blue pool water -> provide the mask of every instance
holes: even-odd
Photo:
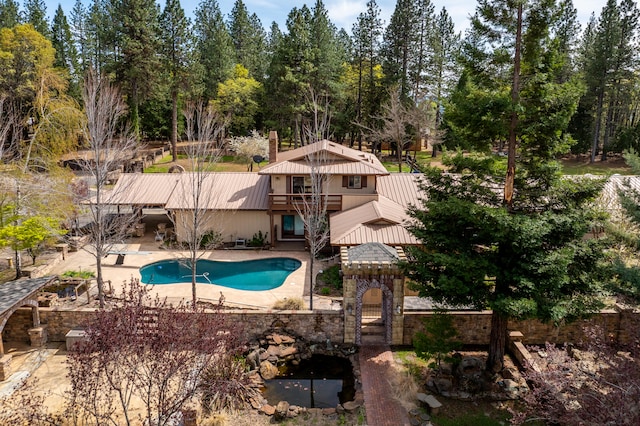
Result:
[[[301,262],[296,259],[279,257],[273,258],[234,262],[228,261],[214,261],[201,259],[197,261],[196,275],[198,283],[214,284],[230,288],[253,291],[260,291],[273,289],[282,285],[287,276],[301,266]],[[146,284],[165,284],[191,282],[191,270],[188,266],[188,262],[184,260],[163,260],[143,266],[140,270],[142,282]]]

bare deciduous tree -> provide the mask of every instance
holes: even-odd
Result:
[[[97,424],[151,424],[160,426],[172,423],[185,404],[191,403],[201,390],[211,399],[212,383],[207,382],[207,378],[216,377],[227,384],[216,389],[217,397],[231,405],[251,393],[245,371],[239,368],[227,368],[232,364],[240,362],[238,358],[243,348],[242,330],[217,311],[209,312],[184,305],[172,306],[159,299],[150,297],[146,288],[133,278],[123,289],[123,304],[108,310],[100,310],[86,327],[86,339],[77,343],[69,353],[68,362],[71,390],[68,395],[68,408],[83,422]],[[133,416],[134,407],[143,407],[142,419]],[[245,389],[246,393],[238,393],[236,389]],[[227,392],[233,396],[227,399]]]
[[[428,104],[424,104],[422,108],[414,105],[405,105],[402,101],[400,91],[396,88],[389,90],[389,100],[382,107],[383,115],[375,118],[382,123],[379,128],[372,128],[359,123],[356,124],[364,129],[368,136],[376,143],[389,142],[395,146],[396,157],[398,162],[399,172],[402,172],[403,150],[410,145],[414,138],[421,137],[433,127],[434,115],[432,109]]]
[[[188,161],[189,171],[179,177],[176,189],[181,198],[181,207],[173,212],[171,219],[175,227],[178,239],[187,249],[188,255],[184,262],[191,272],[192,292],[192,304],[195,310],[196,303],[197,261],[204,255],[206,250],[214,248],[220,241],[222,231],[216,227],[220,222],[216,216],[217,212],[212,209],[218,196],[218,192],[216,188],[216,175],[211,172],[220,159],[222,152],[216,141],[220,133],[224,130],[225,120],[217,114],[214,109],[202,102],[188,102],[185,107],[183,113],[186,120],[186,125],[188,141],[185,147]]]
[[[309,171],[309,185],[305,185],[305,194],[301,196],[299,202],[294,203],[297,214],[302,218],[310,254],[310,309],[313,310],[314,274],[314,261],[329,240],[330,231],[327,211],[329,192],[329,185],[330,177],[326,172],[330,160],[325,149],[319,149],[305,157]],[[320,97],[311,89],[309,99],[313,117],[311,125],[305,127],[305,132],[310,143],[322,143],[320,138],[327,134],[331,117],[328,102],[320,105]]]
[[[126,231],[135,218],[133,214],[121,214],[108,202],[115,194],[108,192],[108,186],[124,169],[125,163],[135,155],[136,141],[133,135],[123,122],[127,109],[119,90],[109,82],[107,77],[99,75],[93,71],[89,71],[84,83],[83,97],[86,119],[83,128],[83,136],[89,147],[83,158],[78,159],[83,171],[89,175],[91,190],[82,202],[88,206],[88,210],[92,223],[88,230],[89,239],[87,248],[96,260],[96,276],[100,308],[104,307],[104,285],[102,269],[102,261],[112,249],[114,244],[124,240]]]

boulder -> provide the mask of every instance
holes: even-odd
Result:
[[[268,361],[263,361],[260,365],[260,373],[261,377],[265,380],[269,380],[274,378],[278,375],[278,371],[277,367],[276,367]]]
[[[274,419],[280,421],[286,419],[288,415],[289,411],[289,403],[286,401],[280,401],[275,408]]]

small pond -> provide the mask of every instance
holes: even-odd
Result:
[[[270,380],[265,380],[265,387],[263,391],[263,395],[269,403],[274,405],[281,401],[286,401],[290,404],[308,408],[331,408],[354,399],[355,393],[355,379],[351,363],[348,359],[324,355],[314,355],[308,359],[301,360],[298,366],[289,365],[280,369],[280,376]]]

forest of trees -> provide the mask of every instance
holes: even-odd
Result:
[[[430,0],[399,0],[388,23],[382,22],[380,6],[371,0],[349,30],[335,27],[322,0],[290,10],[283,30],[274,21],[266,32],[264,23],[240,0],[236,0],[230,13],[224,14],[216,0],[201,0],[190,20],[177,0],[167,0],[161,7],[153,0],[77,0],[72,10],[65,12],[59,5],[50,20],[43,0],[0,0],[0,113],[4,154],[24,158],[25,139],[35,138],[29,146],[41,148],[38,155],[57,155],[77,146],[75,109],[81,108],[82,81],[89,68],[109,77],[125,94],[132,128],[140,139],[180,140],[183,126],[179,111],[187,100],[208,100],[229,119],[228,135],[245,136],[255,129],[262,131],[276,129],[281,137],[305,144],[304,124],[312,117],[308,93],[321,95],[331,110],[330,133],[334,141],[359,145],[371,129],[383,126],[386,103],[393,91],[399,92],[404,105],[435,111],[435,124],[446,130],[443,142],[449,148],[476,146],[474,126],[492,127],[492,138],[481,143],[500,149],[507,140],[509,86],[497,84],[488,89],[468,80],[469,70],[480,68],[492,80],[509,68],[473,55],[486,40],[472,24],[464,35],[456,32],[446,8],[437,11]],[[638,110],[638,10],[633,0],[609,0],[599,15],[593,15],[585,28],[581,28],[572,0],[562,0],[546,11],[559,17],[547,36],[557,47],[555,53],[563,63],[563,79],[576,81],[573,87],[581,99],[565,135],[575,154],[590,154],[592,159],[629,148],[640,149]],[[490,7],[488,0],[479,0],[479,8]]]

